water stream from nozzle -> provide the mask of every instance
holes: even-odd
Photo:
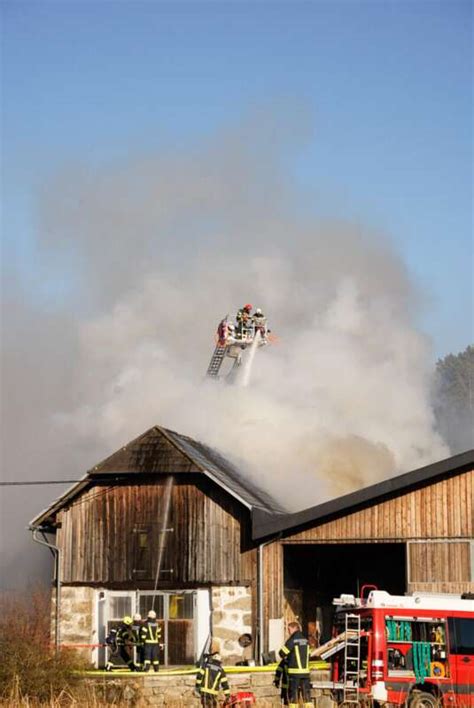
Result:
[[[243,358],[244,360],[242,366],[242,372],[239,376],[238,380],[238,384],[243,387],[247,387],[250,381],[252,367],[256,352],[260,341],[261,333],[259,330],[256,330],[252,343],[248,350]]]
[[[163,514],[161,528],[159,532],[159,540],[157,564],[156,570],[154,587],[152,599],[152,610],[154,610],[155,604],[156,592],[160,574],[165,546],[166,533],[170,531],[168,528],[168,523],[171,500],[172,489],[174,480],[173,476],[170,476],[166,479],[164,491],[164,499]]]

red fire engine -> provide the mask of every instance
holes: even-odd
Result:
[[[317,652],[324,660],[332,656],[332,686],[339,701],[348,704],[406,705],[412,708],[432,708],[441,706],[474,707],[474,601],[471,597],[416,593],[410,596],[394,596],[384,591],[372,589],[365,600],[363,587],[362,598],[357,600],[351,595],[342,595],[333,602],[337,607],[334,624],[335,637]]]

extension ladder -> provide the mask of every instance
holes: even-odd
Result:
[[[344,664],[343,699],[345,704],[359,704],[360,667],[361,620],[360,615],[348,613],[345,616],[345,631]]]

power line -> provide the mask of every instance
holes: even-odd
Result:
[[[0,481],[0,486],[16,486],[39,485],[64,484],[68,484],[77,483],[83,480],[39,480],[37,481]]]

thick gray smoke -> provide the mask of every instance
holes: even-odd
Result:
[[[447,456],[448,450],[434,431],[429,399],[431,360],[430,344],[414,328],[419,297],[401,260],[385,236],[358,225],[318,220],[316,209],[290,187],[288,155],[301,126],[261,121],[179,154],[151,156],[100,169],[71,166],[41,194],[40,250],[44,269],[51,259],[69,288],[62,303],[46,316],[27,303],[19,317],[9,321],[14,356],[7,353],[5,378],[13,412],[3,431],[7,469],[20,478],[81,476],[87,468],[151,426],[159,423],[201,440],[242,462],[243,472],[293,510]],[[250,385],[244,388],[203,381],[219,320],[246,302],[264,308],[277,341],[256,354]]]

